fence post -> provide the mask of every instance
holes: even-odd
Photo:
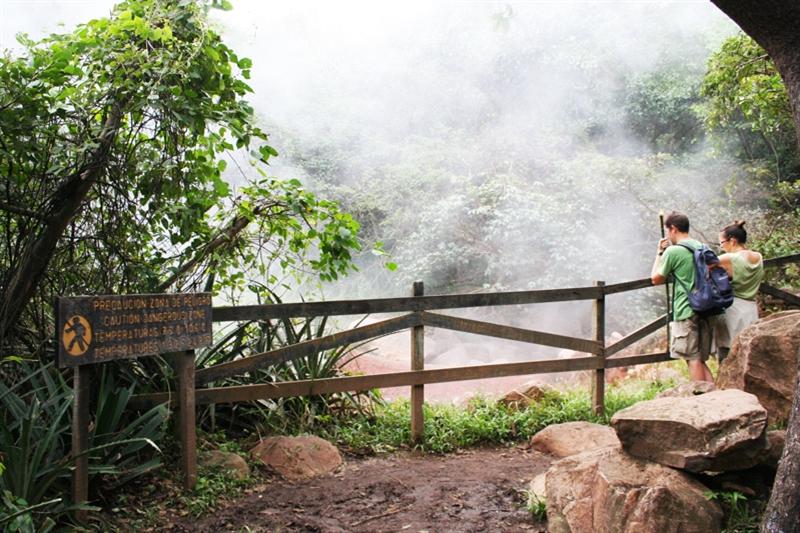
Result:
[[[421,442],[423,434],[424,422],[423,410],[424,394],[424,385],[412,385],[411,390],[411,439],[413,444]],[[424,370],[424,326],[416,326],[411,329],[410,349],[411,361],[411,370]],[[424,285],[422,281],[417,281],[413,283],[413,296],[424,296]]]
[[[604,412],[605,370],[605,298],[604,281],[596,281],[594,284],[602,290],[600,297],[593,302],[593,329],[594,339],[600,342],[603,350],[598,355],[603,362],[603,367],[595,370],[592,381],[592,389],[591,393],[592,401],[592,413],[597,416],[602,416]]]
[[[91,388],[91,372],[87,366],[76,366],[73,370],[73,390],[72,445],[72,452],[74,467],[72,474],[72,501],[73,505],[86,504],[88,499],[88,456],[85,452],[88,448],[88,435],[90,423],[89,407]],[[79,509],[73,514],[78,522],[85,523],[88,517],[87,510]]]
[[[194,349],[174,354],[175,369],[178,381],[178,430],[181,449],[181,465],[184,475],[184,488],[192,491],[195,487],[197,478],[196,423],[195,400],[195,354]]]

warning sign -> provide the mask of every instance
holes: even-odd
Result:
[[[92,341],[92,328],[86,317],[79,315],[73,315],[67,319],[62,332],[62,344],[68,355],[76,357],[84,354],[88,349]]]
[[[210,345],[212,341],[211,293],[188,293],[184,294],[165,294],[89,296],[58,298],[57,305],[58,364],[62,367],[77,366],[113,360],[187,350]]]

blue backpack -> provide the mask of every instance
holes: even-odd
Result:
[[[715,253],[703,244],[697,249],[681,243],[677,244],[692,252],[695,269],[695,279],[694,286],[691,290],[682,283],[676,276],[676,279],[687,293],[690,306],[694,312],[701,316],[709,316],[721,314],[724,310],[732,305],[734,296],[729,277],[725,269],[719,266],[719,259]]]

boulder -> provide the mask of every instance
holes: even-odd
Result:
[[[771,430],[767,432],[767,437],[769,444],[769,448],[763,462],[763,464],[776,469],[780,460],[786,440],[786,430]]]
[[[717,390],[713,383],[709,383],[708,381],[691,381],[687,383],[682,383],[676,387],[660,392],[656,398],[685,398]]]
[[[707,488],[683,472],[632,457],[618,448],[607,448],[573,456],[556,461],[547,472],[546,479],[548,530],[552,533],[640,533],[644,532],[707,533],[721,531],[722,512],[718,504],[703,496]]]
[[[611,427],[587,422],[579,421],[550,425],[531,437],[531,446],[538,451],[561,458],[609,446],[620,447],[620,442],[615,432]]]
[[[308,436],[290,437],[281,436],[262,439],[251,451],[252,455],[266,465],[271,467],[285,478],[294,480],[307,478],[331,472],[342,464],[342,459],[338,449],[329,442],[316,436]]]
[[[800,348],[800,311],[784,311],[761,319],[742,330],[736,338],[730,353],[721,366],[716,382],[717,388],[721,389],[736,388],[756,395],[763,406],[767,409],[771,423],[788,420],[794,394],[798,352]]]
[[[198,461],[200,466],[215,468],[219,468],[228,472],[234,478],[240,480],[247,479],[250,475],[250,469],[245,459],[236,453],[220,451],[221,450],[212,450],[201,454]]]
[[[554,390],[552,387],[540,384],[533,384],[529,382],[511,391],[498,400],[499,403],[513,409],[523,409],[543,399],[546,394]]]
[[[767,414],[754,395],[741,391],[733,389],[706,393],[698,396],[663,398],[640,402],[615,414],[611,422],[625,450],[633,456],[693,472],[739,470],[749,468],[763,460],[764,452],[768,447],[766,436]]]

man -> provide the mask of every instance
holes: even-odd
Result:
[[[694,249],[700,247],[701,243],[689,237],[689,218],[684,214],[673,212],[665,219],[666,238],[660,240],[655,260],[651,272],[651,280],[654,285],[664,284],[671,274],[683,283],[674,283],[673,314],[671,325],[672,336],[670,349],[671,357],[687,361],[690,377],[694,381],[702,381],[713,382],[713,377],[706,363],[711,348],[712,328],[708,320],[697,315],[690,306],[687,293],[683,287],[694,287],[695,278],[693,255],[688,249],[676,245],[682,243]]]

